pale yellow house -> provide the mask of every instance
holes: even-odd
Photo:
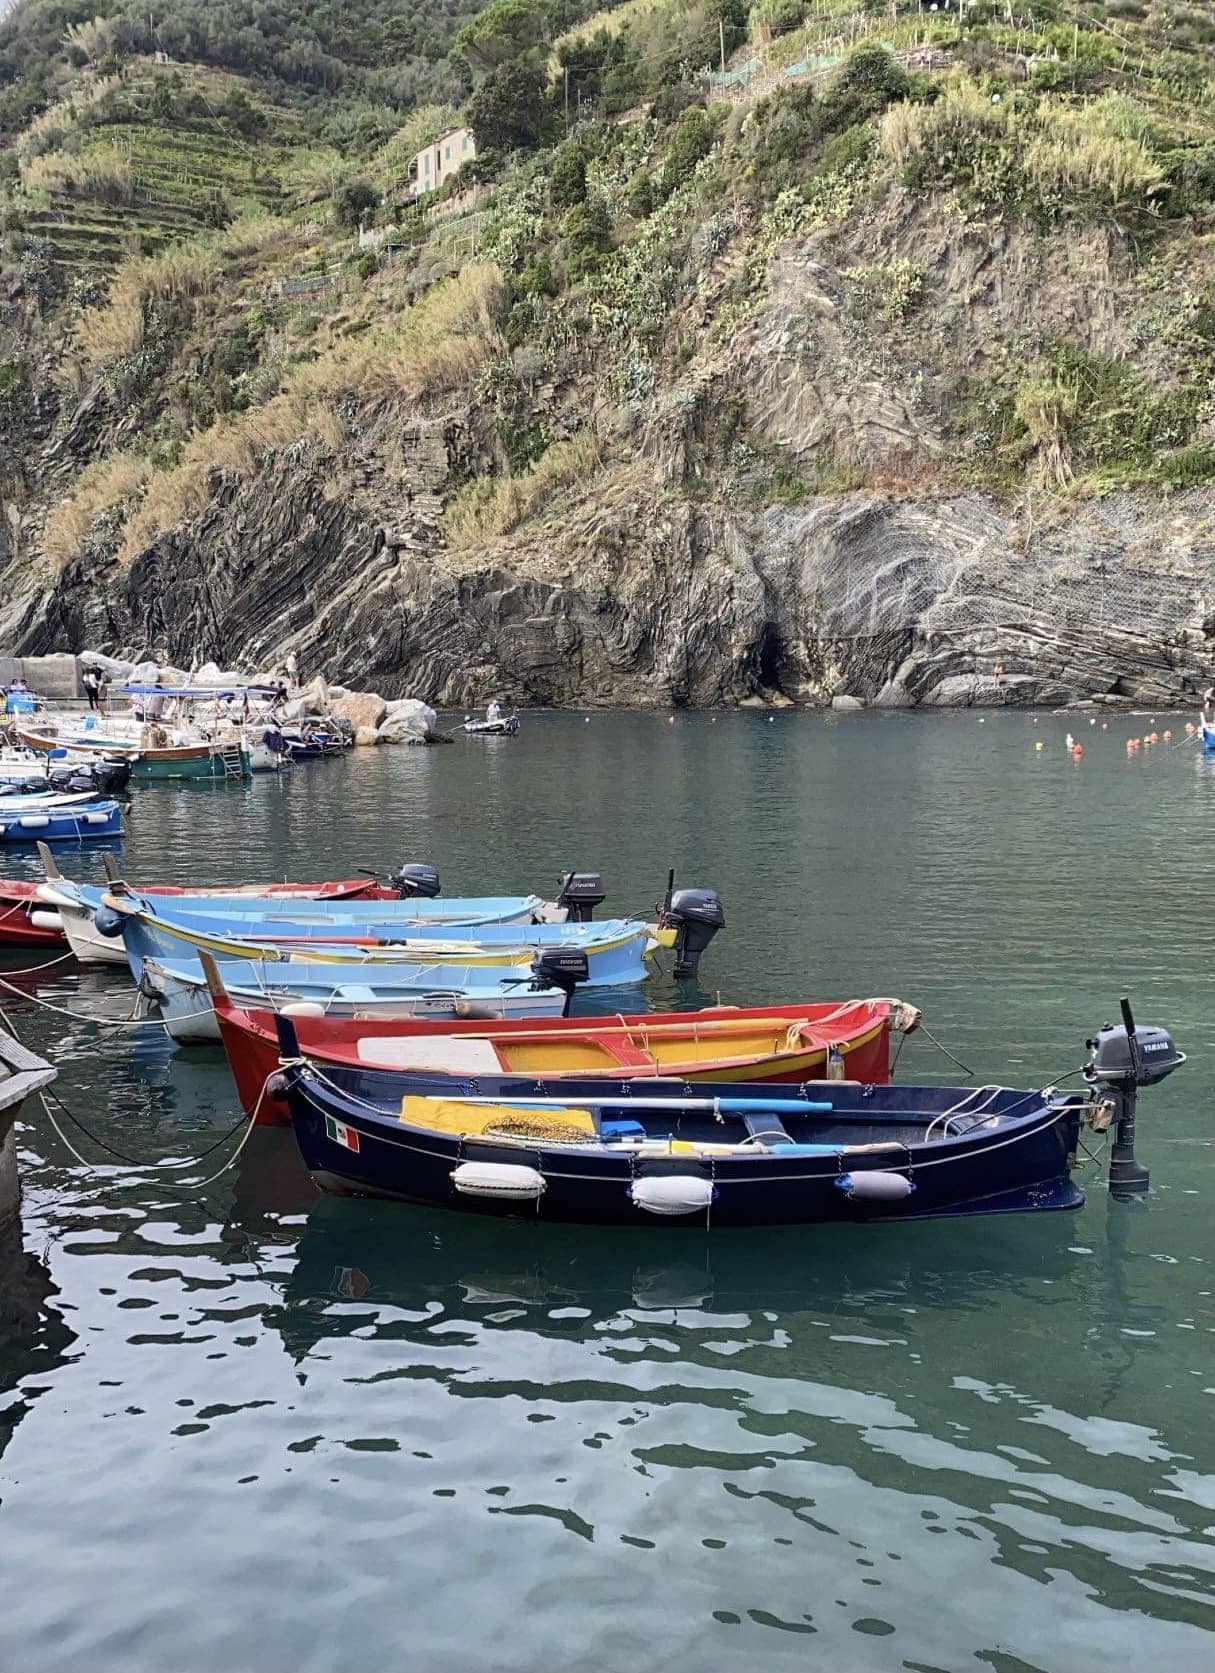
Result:
[[[472,131],[467,128],[458,128],[447,133],[423,149],[415,156],[410,165],[407,197],[415,198],[437,189],[456,173],[463,164],[476,156],[476,146]]]

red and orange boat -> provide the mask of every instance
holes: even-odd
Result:
[[[873,1084],[890,1083],[892,1035],[910,1032],[918,1023],[920,1012],[896,999],[867,1000],[744,1008],[718,1007],[697,1012],[505,1020],[462,1019],[443,1023],[427,1018],[328,1017],[303,1006],[288,1007],[301,1052],[320,1069],[384,1067],[424,1075],[513,1075],[548,1080],[665,1078],[681,1081],[765,1081],[790,1083],[829,1078],[829,1065],[844,1079]],[[267,1083],[280,1063],[275,1012],[241,1007],[232,1001],[212,960],[204,957],[219,1029],[244,1109],[260,1123],[285,1124],[288,1108]]]

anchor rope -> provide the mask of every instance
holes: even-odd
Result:
[[[254,1131],[270,1076],[266,1076],[251,1117],[241,1116],[227,1131],[197,1155],[180,1161],[140,1162],[120,1151],[94,1132],[54,1093],[49,1095],[69,1119],[98,1146],[137,1171],[141,1177],[117,1182],[129,1186],[147,1184],[146,1174],[157,1175],[197,1166],[209,1155],[223,1146],[244,1123],[247,1129],[232,1154],[218,1170],[201,1181],[185,1180],[179,1186],[170,1182],[167,1188],[200,1191],[214,1183],[235,1165]],[[40,1089],[37,1095],[50,1125],[73,1158],[91,1172],[100,1171],[100,1166],[83,1155],[67,1135],[51,1110],[45,1089]]]
[[[150,1027],[164,1029],[162,1018],[122,1019],[104,1018],[72,1010],[21,990],[0,976],[0,987],[9,990],[16,998],[76,1021],[87,1023],[100,1027],[121,1028],[146,1028]],[[39,970],[49,968],[49,964],[26,971],[10,972],[15,975],[36,974]],[[69,953],[63,957],[75,956]]]

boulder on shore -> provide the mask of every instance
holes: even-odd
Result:
[[[335,698],[331,687],[330,694],[329,714],[348,722],[356,734],[363,729],[376,730],[388,714],[388,704],[379,694],[350,692]]]
[[[353,739],[354,747],[374,746],[381,741],[376,727],[367,725],[360,725],[355,728]]]
[[[378,727],[378,738],[381,743],[425,744],[437,741],[437,716],[434,710],[420,700],[405,698],[386,704],[386,713]]]

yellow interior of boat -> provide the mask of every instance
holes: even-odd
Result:
[[[564,1106],[556,1109],[438,1099],[420,1095],[407,1095],[402,1098],[400,1119],[410,1125],[448,1134],[476,1136],[490,1134],[495,1136],[543,1139],[548,1142],[579,1142],[596,1135],[594,1117],[588,1109]]]
[[[624,1066],[651,1066],[657,1068],[698,1064],[733,1058],[753,1059],[795,1054],[821,1055],[823,1049],[800,1023],[768,1018],[761,1025],[736,1019],[669,1028],[656,1019],[655,1024],[573,1039],[535,1035],[523,1040],[501,1035],[493,1042],[505,1071],[522,1073],[591,1071]],[[858,1040],[838,1043],[842,1052],[872,1037],[872,1029]]]

